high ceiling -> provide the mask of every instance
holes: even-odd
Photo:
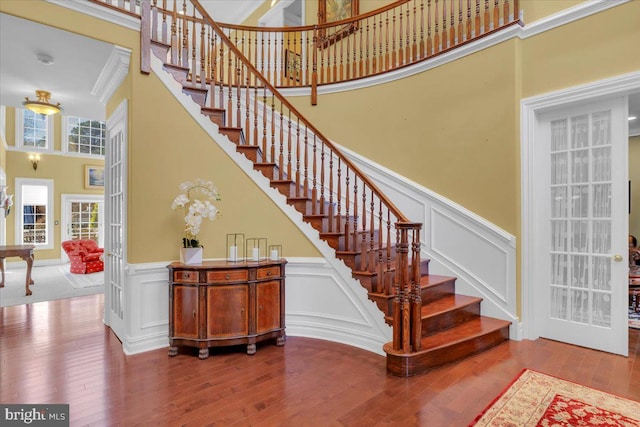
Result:
[[[105,106],[92,91],[109,57],[114,49],[113,45],[5,14],[0,14],[0,105],[19,107],[26,96],[35,100],[35,90],[46,90],[52,93],[51,101],[62,103],[65,114],[94,119],[105,119]],[[262,0],[238,0],[232,1],[210,0],[201,0],[204,7],[208,9],[214,18],[224,22],[237,22],[252,12],[261,4]],[[631,135],[640,135],[640,92],[630,97],[629,110],[631,116],[637,116],[636,120],[629,122]],[[54,60],[49,66],[38,61],[38,55],[49,55]]]

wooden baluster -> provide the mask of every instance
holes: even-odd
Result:
[[[435,0],[435,10],[434,17],[435,25],[434,46],[434,53],[438,53],[440,50],[440,44],[439,25],[438,6],[439,0]]]
[[[315,133],[313,136],[313,150],[312,173],[312,209],[312,215],[318,214],[317,204],[318,204],[317,178],[317,162],[318,164],[317,155],[317,141]],[[308,130],[305,126],[305,143],[307,140],[307,132]]]
[[[250,112],[250,86],[251,82],[250,72],[246,69],[245,78],[245,85],[244,89],[245,93],[245,120],[244,129],[246,133],[246,137],[245,144],[247,145],[251,145],[251,139],[252,135],[251,135]],[[243,63],[243,68],[246,67]]]
[[[455,18],[455,12],[454,8],[455,4],[455,0],[451,0],[450,9],[450,28],[449,41],[449,45],[452,49],[456,44]]]
[[[200,60],[201,68],[200,73],[201,85],[201,89],[206,89],[207,81],[207,74],[206,70],[207,62],[205,54],[206,53],[205,48],[206,44],[205,33],[205,28],[204,23],[200,25],[201,29],[200,40]]]
[[[322,45],[322,49],[320,52],[320,58],[319,75],[319,79],[320,77],[319,83],[321,84],[325,83],[325,60],[326,50],[325,43],[323,40]],[[329,29],[325,29],[325,35],[328,30]]]
[[[519,21],[520,19],[520,14],[519,1],[521,0],[513,0],[513,20],[515,21]]]
[[[392,295],[393,289],[392,277],[389,273],[392,271],[391,262],[391,256],[392,252],[391,245],[392,240],[391,235],[391,222],[390,211],[391,210],[387,209],[387,218],[386,222],[387,226],[386,251],[386,264],[385,287],[385,295]]]
[[[227,72],[226,74],[227,80],[226,84],[227,88],[227,104],[226,108],[227,122],[227,127],[233,127],[233,98],[232,89],[233,83],[232,79],[233,73],[233,57],[230,51],[226,53],[228,57],[227,66]]]
[[[333,45],[333,65],[331,69],[331,76],[330,81],[332,82],[336,82],[337,80],[337,47],[339,42],[337,40]]]
[[[433,42],[431,34],[431,0],[428,0],[427,5],[427,38],[426,55],[427,57],[432,55],[433,53]]]
[[[282,103],[280,103],[279,120],[279,142],[278,140],[279,148],[278,164],[279,174],[279,179],[284,181],[285,177],[286,166],[284,163],[284,131],[283,120]],[[291,180],[291,175],[289,174],[285,179]]]
[[[397,61],[396,44],[396,19],[395,10],[393,11],[392,22],[392,37],[391,60],[391,64],[390,68],[392,69],[396,68]]]
[[[191,37],[191,64],[190,69],[192,77],[191,85],[195,87],[197,84],[197,69],[196,46],[196,41],[197,33],[196,29],[195,10],[195,5],[193,8],[193,15]]]
[[[334,232],[334,220],[335,222],[334,213],[334,183],[333,160],[333,152],[329,149],[329,168],[328,172],[329,178],[329,186],[328,191],[329,195],[329,199],[328,226],[328,232]]]
[[[365,62],[364,60],[365,68],[365,75],[369,76],[370,72],[370,38],[369,21],[367,17],[366,24],[366,34],[365,41],[366,39],[365,48]]]
[[[411,35],[410,14],[410,10],[408,2],[406,5],[406,10],[405,15],[406,13],[405,28],[406,33],[405,36],[405,62],[410,63],[412,58],[411,41]]]
[[[350,36],[346,38],[346,66],[345,64],[346,72],[346,77],[345,75],[346,80],[352,79],[351,78],[351,47],[352,41],[353,39],[351,35]]]
[[[417,6],[415,2],[417,0],[414,0],[413,15],[413,36],[412,55],[412,59],[414,62],[418,60],[419,56],[420,58],[422,56],[418,54],[417,29]]]
[[[384,70],[383,51],[383,45],[384,41],[383,34],[383,23],[382,14],[379,15],[378,39],[378,60],[379,70],[382,71]]]
[[[389,70],[390,68],[390,63],[389,42],[389,19],[388,10],[385,15],[386,15],[385,22],[385,70]]]
[[[490,19],[489,4],[489,0],[485,0],[485,8],[483,20],[483,33],[490,31]]]
[[[210,108],[215,108],[215,77],[217,69],[216,68],[216,53],[217,51],[215,39],[216,35],[211,33],[209,26],[208,28],[208,36],[209,44],[208,48],[209,52],[209,71],[208,78],[210,81],[209,93],[208,98]]]
[[[403,13],[400,7],[399,13],[399,17],[398,38],[398,65],[401,66],[405,63],[404,55],[403,36]]]
[[[355,252],[357,248],[358,240],[357,241],[358,226],[358,175],[354,173],[354,181],[353,188],[354,186],[353,207],[354,210],[353,215],[353,229],[352,227],[353,232],[351,237],[353,240],[351,246]]]
[[[288,80],[295,81],[295,78],[285,78],[286,60],[284,52],[285,52],[284,47],[284,37],[287,36],[287,46],[286,50],[291,52],[290,45],[290,40],[288,36],[288,32],[284,31],[283,30],[282,35],[283,39],[281,40],[282,48],[280,51],[280,62],[279,60],[280,68],[280,86],[290,86]]]
[[[467,9],[466,30],[466,40],[470,40],[472,37],[472,32],[471,27],[472,29],[471,8],[471,0],[467,0]]]
[[[324,194],[325,188],[325,146],[324,141],[322,141],[321,152],[320,180],[320,214],[324,215],[326,213],[325,204],[325,198]],[[314,145],[316,137],[314,133]]]
[[[308,150],[309,152],[307,129],[305,125],[304,142],[304,175],[303,177],[304,181],[303,193],[303,197],[309,198],[309,179],[308,175],[309,159],[309,155]],[[297,125],[298,139],[299,135],[300,127],[299,118],[298,118]],[[312,201],[315,203],[315,200]]]
[[[411,352],[411,304],[410,306],[411,292],[409,286],[409,272],[407,267],[408,263],[408,230],[402,228],[402,260],[400,265],[401,275],[401,284],[404,289],[403,294],[402,326],[402,347],[404,352],[407,353]]]
[[[220,40],[219,47],[219,58],[218,63],[219,77],[219,81],[218,98],[219,96],[218,104],[219,108],[223,109],[224,107],[224,56],[225,58],[224,49],[224,44],[221,38]]]
[[[266,87],[263,86],[263,127],[262,148],[263,158],[262,162],[265,163],[272,161],[268,158],[267,141],[267,100]]]
[[[300,197],[300,129],[298,129],[296,133],[296,180],[295,178],[296,186],[296,197]],[[289,117],[287,141],[287,179],[291,179],[292,174],[291,167],[291,150],[293,146],[291,142],[291,111],[289,111]]]
[[[253,145],[259,146],[258,133],[258,107],[259,109],[258,102],[258,86],[257,81],[254,84],[254,103],[253,112],[254,118],[253,141]],[[260,160],[265,161],[262,159],[258,159]]]
[[[235,62],[235,67],[236,99],[236,128],[242,128],[241,103],[241,93],[242,77],[240,64],[243,62],[236,56],[234,56]],[[240,144],[241,140],[237,143]]]
[[[271,50],[272,52],[271,43],[271,33],[267,31],[267,50],[266,69],[266,73],[265,77],[268,82],[271,82]],[[274,63],[275,65],[275,61],[274,59]]]
[[[345,41],[344,37],[340,42],[340,53],[339,74],[339,81],[344,81],[344,46],[346,42],[347,44],[350,37],[351,36],[347,36]]]
[[[368,230],[369,235],[368,238],[369,245],[368,252],[368,267],[370,267],[366,270],[372,273],[375,272],[375,258],[376,254],[374,246],[375,236],[374,234],[375,230],[375,195],[372,188],[370,195],[369,220],[370,222]]]
[[[442,45],[441,50],[443,51],[447,49],[447,14],[446,10],[447,0],[442,0],[442,28],[441,39]]]
[[[313,35],[313,49],[312,72],[311,95],[311,105],[317,105],[317,96],[318,74],[318,63],[317,59],[318,45],[318,30],[315,25]]]
[[[510,15],[509,0],[503,0],[503,25],[505,25],[511,22],[512,20],[511,16]]]
[[[367,215],[367,204],[366,185],[363,180],[362,199],[362,220],[360,248],[360,271],[367,271],[368,267],[367,262],[368,264],[367,250],[366,237]]]
[[[178,52],[177,35],[177,9],[176,0],[173,0],[173,9],[171,27],[171,64],[177,65],[178,61],[177,56]]]
[[[337,194],[336,198],[337,202],[337,209],[335,231],[339,233],[342,232],[342,182],[341,178],[342,176],[342,170],[341,159],[342,158],[338,157],[337,172]]]
[[[382,200],[379,200],[378,232],[378,243],[376,251],[378,255],[376,262],[376,268],[378,287],[378,292],[386,294],[385,284],[384,277],[385,276],[384,271],[383,253],[384,247],[383,240],[384,236],[383,219],[383,209]]]
[[[349,188],[350,182],[349,167],[346,168],[345,191],[345,222],[343,231],[344,235],[344,251],[350,251],[350,192]]]
[[[181,65],[186,68],[190,67],[189,66],[188,59],[189,48],[188,43],[189,45],[189,31],[187,17],[187,12],[186,1],[183,1],[182,18],[182,38],[181,61]]]
[[[475,25],[475,29],[474,27],[475,33],[475,37],[477,37],[482,34],[482,30],[480,14],[480,0],[476,0],[476,6]]]
[[[373,29],[372,38],[373,36],[372,63],[371,65],[372,69],[372,73],[377,73],[377,51],[376,46],[377,24],[375,18],[373,18]]]
[[[500,15],[499,4],[499,0],[494,0],[494,4],[493,23],[493,29],[497,29],[500,25]],[[506,24],[506,19],[505,22]]]
[[[271,132],[270,147],[269,151],[271,162],[278,164],[276,156],[275,122],[275,98],[272,93],[270,93],[271,105],[271,117],[269,122],[271,126]],[[279,168],[278,179],[282,179],[282,168]]]
[[[463,13],[463,4],[462,0],[459,0],[458,7],[458,24],[457,41],[458,45],[464,41],[464,34]]]
[[[359,70],[357,77],[362,77],[364,74],[364,63],[363,65],[364,57],[363,47],[364,45],[363,35],[364,31],[361,25],[359,28],[360,41],[359,39]]]
[[[153,0],[151,7],[151,40],[158,40],[159,24],[159,19],[157,5],[157,0]],[[141,9],[142,13],[141,16],[141,20],[143,17],[144,11],[142,6],[144,1],[148,0],[141,0]]]
[[[426,47],[424,33],[424,0],[421,0],[420,7],[420,35],[419,54],[418,58],[420,59],[426,57],[426,50],[425,52]]]
[[[163,17],[162,22],[161,35],[161,39],[162,43],[167,44],[168,38],[167,29],[168,31],[167,24],[167,15],[166,11],[167,9],[167,5],[166,0],[163,0],[163,4],[162,17]]]

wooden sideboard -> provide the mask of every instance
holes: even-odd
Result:
[[[209,357],[209,347],[240,345],[247,344],[247,354],[251,355],[256,353],[256,343],[268,339],[275,338],[278,346],[285,345],[285,270],[286,260],[282,259],[277,261],[245,262],[206,261],[199,265],[187,265],[176,262],[169,265],[169,339],[170,343],[169,356],[178,355],[178,346],[198,347],[200,360]]]

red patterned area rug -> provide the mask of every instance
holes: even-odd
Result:
[[[582,426],[623,427],[640,427],[640,403],[534,371],[525,369],[502,394],[497,397],[469,426],[518,427],[522,426],[541,427]]]

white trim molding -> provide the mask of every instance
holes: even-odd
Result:
[[[535,218],[533,214],[535,203],[533,190],[538,174],[534,169],[534,161],[536,153],[536,129],[539,115],[557,108],[571,107],[578,104],[596,101],[640,92],[640,70],[639,71],[539,95],[521,100],[520,130],[521,146],[522,229],[521,234],[521,276],[522,322],[524,338],[531,339],[538,338],[535,326],[534,292],[535,288],[535,272],[532,266],[536,265],[534,260],[535,250],[533,246]]]
[[[383,355],[383,345],[391,340],[391,328],[385,324],[375,304],[366,298],[366,291],[358,283],[345,283],[338,272],[324,258],[287,258],[285,289],[285,331],[288,336],[297,336],[321,339],[350,345]],[[129,264],[125,276],[126,301],[125,328],[123,347],[125,354],[134,354],[168,346],[168,311],[169,279],[167,266],[171,261],[140,264]]]
[[[99,101],[104,104],[108,102],[126,77],[129,69],[131,50],[118,46],[113,46],[112,51],[94,85],[92,89],[91,94],[98,97]]]
[[[100,19],[134,30],[140,31],[140,18],[136,18],[116,10],[85,0],[45,0],[51,3],[63,7]]]

